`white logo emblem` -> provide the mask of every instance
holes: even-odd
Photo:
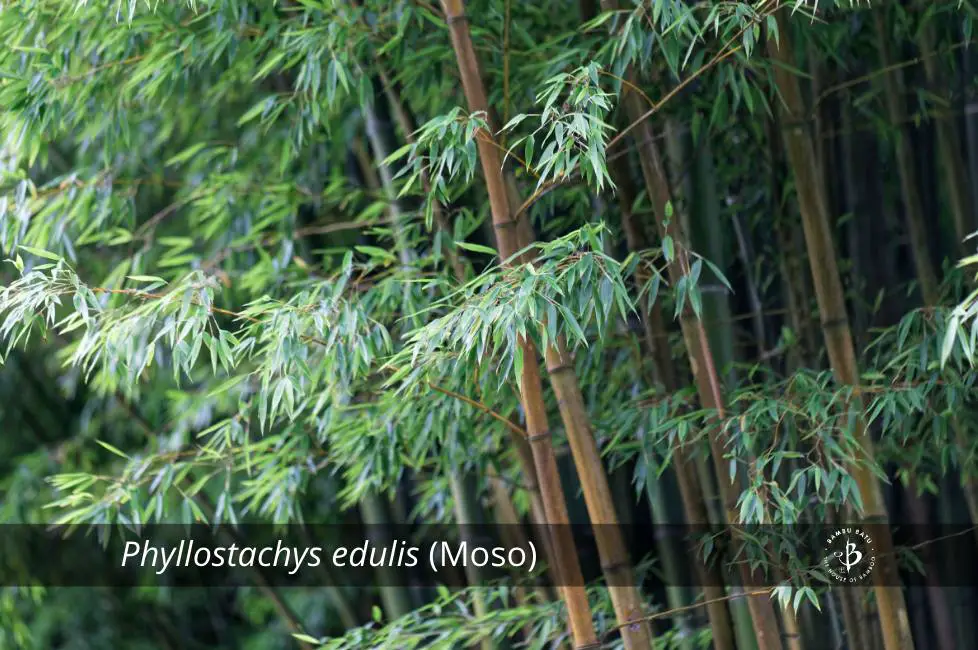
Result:
[[[859,528],[841,528],[832,533],[826,540],[826,555],[822,563],[829,575],[838,582],[850,584],[860,583],[866,579],[875,567],[875,556],[871,537]]]

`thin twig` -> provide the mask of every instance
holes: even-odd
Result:
[[[759,589],[761,590],[747,591],[716,598],[704,600],[693,604],[674,608],[649,615],[628,620],[610,627],[602,633],[601,638],[605,638],[614,632],[622,628],[640,623],[658,619],[671,617],[682,612],[700,608],[714,603],[735,600],[741,598],[756,597],[764,595],[772,595],[774,588]]]

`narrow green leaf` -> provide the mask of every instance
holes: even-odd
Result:
[[[191,146],[172,157],[163,164],[168,167],[179,163],[189,159],[208,145],[208,142],[199,142]]]
[[[55,254],[45,250],[24,245],[20,245],[19,248],[27,252],[36,256],[55,261],[59,261],[63,258]]]
[[[486,254],[493,256],[498,256],[498,253],[495,249],[485,246],[462,241],[459,241],[455,244],[460,248],[474,252]]]
[[[131,458],[117,448],[110,444],[101,440],[96,440],[97,443],[114,454],[123,458],[127,460],[131,460]]]
[[[149,282],[153,283],[157,282],[165,284],[166,282],[164,279],[156,276],[142,275],[130,275],[125,277],[129,278],[128,279],[139,282]]]

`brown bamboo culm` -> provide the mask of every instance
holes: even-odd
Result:
[[[791,326],[799,335],[800,347],[789,356],[788,372],[793,373],[803,367],[818,367],[816,356],[809,352],[817,347],[813,342],[816,337],[809,331],[811,322],[809,311],[810,302],[808,280],[803,267],[805,255],[804,244],[799,245],[796,229],[790,227],[780,201],[782,194],[782,172],[784,152],[779,116],[775,112],[770,118],[766,126],[771,158],[771,196],[776,197],[772,211],[780,247],[780,267],[787,286],[787,301]],[[837,591],[835,595],[842,611],[842,626],[848,642],[852,647],[859,648],[867,647],[859,604],[865,591],[861,586]],[[845,129],[843,134],[842,161],[848,167],[851,161],[847,155],[850,147],[851,132]],[[828,512],[824,523],[831,525],[835,514]],[[826,169],[825,164],[819,160],[818,169]]]
[[[520,386],[532,454],[548,524],[552,526],[565,526],[569,522],[566,503],[560,482],[542,394],[542,385],[535,346],[531,340],[523,339],[520,343],[523,354],[523,365]],[[578,648],[596,645],[597,641],[581,570],[572,538],[565,534],[555,534],[552,541],[557,565],[558,583],[562,583],[561,593],[566,606],[573,639]],[[507,258],[518,249],[504,181],[500,172],[501,159],[498,151],[491,142],[492,134],[484,132],[477,135],[479,156],[487,187],[493,224],[501,257]],[[442,0],[467,101],[472,111],[486,110],[487,103],[461,0]]]
[[[618,523],[607,478],[593,434],[580,389],[573,371],[573,361],[562,339],[558,340],[545,351],[547,367],[565,428],[591,521],[595,526],[595,536],[603,571],[609,585],[609,591],[625,648],[637,650],[652,647],[651,627],[643,618],[644,610]],[[531,242],[529,230],[510,205],[515,197],[515,188],[507,182],[501,169],[501,155],[491,133],[481,132],[476,135],[479,155],[489,194],[494,229],[501,259],[506,260]],[[538,449],[550,455],[546,461],[553,469],[542,471],[538,465],[538,479],[543,488],[551,471],[556,489],[560,490],[541,390],[535,383],[527,392],[527,378],[539,378],[536,347],[530,339],[520,342],[523,349],[523,396],[535,464],[541,459]],[[470,111],[490,113],[462,2],[457,0],[442,0],[461,75],[463,88]],[[572,629],[577,643],[590,643],[577,632],[594,634],[583,589],[575,587],[564,589],[569,611],[572,601],[588,614],[587,626],[572,613]],[[566,505],[560,492],[560,506],[552,513],[548,504],[548,523],[567,523]],[[559,556],[570,538],[555,540],[559,563],[569,560]],[[550,514],[562,517],[562,521],[555,520]],[[575,560],[576,576],[581,573]],[[556,501],[544,495],[545,502]],[[572,582],[562,573],[568,585]]]
[[[559,478],[542,393],[542,385],[535,346],[531,340],[522,339],[523,366],[520,386],[530,444],[548,525],[564,526],[569,522],[566,503]],[[557,564],[558,583],[562,583],[561,594],[567,607],[572,636],[577,647],[593,646],[597,641],[579,562],[572,538],[566,535],[554,535],[553,543]],[[501,172],[501,158],[492,141],[492,133],[482,132],[477,134],[477,146],[489,197],[492,220],[501,257],[507,259],[518,250],[515,221],[511,215],[506,187]],[[487,101],[461,0],[442,0],[467,102],[471,111],[487,111]]]
[[[854,347],[850,330],[827,209],[817,168],[813,166],[814,150],[806,122],[807,115],[796,76],[790,71],[797,68],[790,43],[788,9],[777,12],[778,42],[770,38],[767,44],[770,56],[781,65],[774,66],[774,77],[781,99],[777,103],[785,125],[784,141],[788,162],[795,176],[795,182],[825,343],[832,368],[838,380],[844,385],[857,386],[859,378]],[[904,596],[894,567],[892,540],[886,527],[888,520],[879,485],[872,471],[861,463],[854,463],[850,471],[857,484],[864,503],[864,522],[883,525],[876,533],[877,553],[884,560],[874,573],[874,589],[879,610],[885,650],[913,650],[914,646]],[[857,423],[856,437],[869,463],[875,462],[872,441],[862,424]]]

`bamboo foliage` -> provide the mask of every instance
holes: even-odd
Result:
[[[298,647],[328,650],[494,648],[788,650],[945,650],[972,645],[976,631],[966,609],[977,588],[956,546],[974,544],[964,518],[977,519],[978,447],[968,434],[977,425],[978,304],[965,237],[975,224],[966,177],[975,177],[974,1],[874,5],[837,0],[540,4],[497,0],[388,3],[68,0],[8,3],[0,11],[0,204],[0,523],[59,522],[73,531],[106,526],[126,537],[148,527],[197,524],[186,535],[226,525],[239,548],[265,526],[290,547],[321,546],[323,562],[291,574],[263,564],[238,572],[201,572],[211,597],[166,591],[186,577],[147,571],[108,598],[47,584],[70,559],[72,577],[90,578],[101,560],[6,546],[35,525],[6,527],[0,574],[0,647]],[[455,561],[442,570],[370,557],[369,567],[333,563],[332,548],[364,524],[379,534],[370,544],[446,542],[466,549],[532,547],[537,568]],[[837,588],[819,529],[851,525],[874,525],[874,583]]]

